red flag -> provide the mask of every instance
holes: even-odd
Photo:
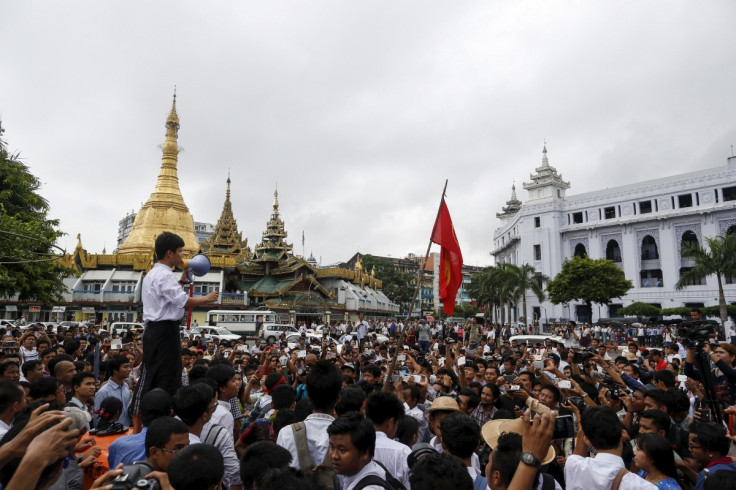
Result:
[[[451,316],[454,312],[457,291],[462,283],[462,270],[463,258],[448,209],[443,197],[435,224],[431,241],[441,246],[439,270],[440,299],[442,300],[444,312]]]

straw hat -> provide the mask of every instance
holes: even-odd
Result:
[[[482,428],[482,436],[486,443],[493,449],[497,444],[500,436],[505,433],[514,433],[522,435],[523,431],[524,418],[517,418],[515,419],[503,419],[488,421]],[[550,445],[547,454],[541,463],[544,465],[551,463],[556,457],[554,448]]]
[[[455,399],[449,396],[441,396],[436,398],[432,403],[429,409],[424,412],[424,416],[428,421],[430,413],[437,411],[461,411]]]

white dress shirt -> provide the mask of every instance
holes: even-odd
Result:
[[[326,429],[335,419],[331,415],[318,413],[309,415],[304,421],[306,426],[306,430],[307,444],[312,461],[316,465],[320,465],[324,461],[325,455],[329,447],[329,436]],[[280,429],[276,443],[286,449],[291,453],[292,459],[289,466],[295,469],[300,469],[298,455],[292,425]]]
[[[143,322],[168,320],[179,321],[184,313],[184,306],[188,297],[174,275],[170,267],[160,263],[156,263],[143,279],[142,286]]]
[[[356,485],[359,482],[365,477],[371,475],[375,475],[385,480],[385,471],[377,464],[373,461],[371,461],[361,469],[361,471],[354,475],[349,477],[344,477],[343,484],[343,490],[352,490]],[[384,490],[384,487],[375,485],[369,485],[363,488],[366,490]]]
[[[373,459],[383,464],[392,476],[398,480],[408,489],[410,488],[409,479],[409,470],[407,460],[408,455],[411,453],[411,449],[407,446],[399,442],[388,438],[384,432],[376,431],[376,438],[374,458]]]
[[[218,401],[218,405],[215,410],[210,419],[203,427],[202,433],[206,434],[212,425],[219,425],[224,427],[229,431],[228,433],[232,436],[234,433],[234,419],[230,410],[230,404],[227,402]]]
[[[595,458],[572,455],[566,459],[564,471],[567,490],[610,490],[613,481],[618,473],[624,466],[622,458],[618,456],[606,453],[599,453]],[[655,490],[659,488],[633,473],[629,472],[621,479],[620,490]]]
[[[418,424],[418,437],[417,442],[428,442],[430,431],[429,433],[428,421],[423,417],[424,412],[417,406],[413,408],[409,408],[409,406],[405,401],[404,406],[406,415],[410,416],[416,420]]]

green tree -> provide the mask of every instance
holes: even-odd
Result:
[[[504,263],[485,268],[480,274],[472,276],[468,291],[471,298],[476,300],[479,305],[486,305],[494,312],[496,306],[500,308],[500,322],[505,324],[506,314],[505,306],[508,311],[508,318],[511,319],[511,310],[512,304],[517,302],[521,296],[520,292],[518,267],[511,264]]]
[[[660,313],[660,308],[646,303],[640,302],[635,302],[628,306],[617,309],[618,313],[625,315],[631,315],[636,316],[639,321],[646,317],[649,318],[658,316]]]
[[[58,220],[50,220],[47,216],[49,208],[47,201],[37,193],[41,183],[19,159],[17,155],[10,155],[4,145],[0,141],[0,298],[9,299],[17,294],[20,301],[34,300],[49,305],[62,301],[62,294],[68,290],[63,283],[63,277],[77,272],[61,266],[57,260],[55,242],[63,234],[58,229]]]
[[[519,267],[514,266],[511,270],[515,277],[516,293],[522,297],[522,314],[523,320],[528,326],[529,322],[527,314],[526,292],[530,290],[537,298],[540,303],[544,300],[545,296],[544,287],[544,283],[549,281],[549,277],[544,274],[539,272],[530,264],[525,264]]]
[[[708,237],[704,238],[708,245],[708,250],[696,242],[684,242],[681,251],[682,257],[694,260],[694,266],[689,270],[683,273],[675,286],[678,290],[694,284],[698,284],[709,275],[716,275],[719,294],[719,312],[722,326],[727,321],[728,315],[727,306],[723,288],[723,277],[736,275],[736,235],[730,233],[725,236]]]
[[[592,318],[592,303],[608,304],[612,299],[622,297],[633,285],[630,280],[626,279],[622,270],[616,266],[614,262],[606,259],[591,259],[587,257],[575,257],[571,259],[566,259],[563,263],[561,271],[547,285],[547,290],[551,301],[556,304],[564,303],[575,300],[585,303],[590,318]]]
[[[403,272],[395,267],[391,260],[367,254],[361,256],[361,263],[365,272],[371,272],[375,267],[375,277],[382,281],[382,290],[386,296],[403,309],[409,308],[411,302],[413,297],[417,279],[415,275],[409,273]],[[417,297],[417,302],[414,306],[416,309],[420,303],[421,298]]]

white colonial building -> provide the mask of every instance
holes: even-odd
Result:
[[[615,316],[615,309],[637,302],[650,303],[663,308],[718,305],[718,292],[716,276],[710,276],[700,284],[678,291],[674,288],[682,271],[692,267],[691,261],[680,256],[682,242],[694,241],[702,244],[704,238],[736,231],[736,157],[728,158],[727,165],[664,178],[570,196],[565,194],[571,185],[549,164],[546,147],[543,151],[542,164],[523,186],[528,192],[528,200],[522,203],[516,196],[515,187],[507,204],[497,216],[502,222],[493,235],[493,255],[496,263],[528,264],[552,278],[560,271],[565,258],[585,254],[592,258],[608,258],[617,263],[635,287],[613,304],[593,307],[593,318]],[[556,306],[547,301],[540,304],[534,295],[527,295],[527,303],[535,318],[543,322],[568,319],[584,321],[585,309],[575,302]],[[726,298],[729,303],[736,303],[736,285],[729,279],[726,286]]]

